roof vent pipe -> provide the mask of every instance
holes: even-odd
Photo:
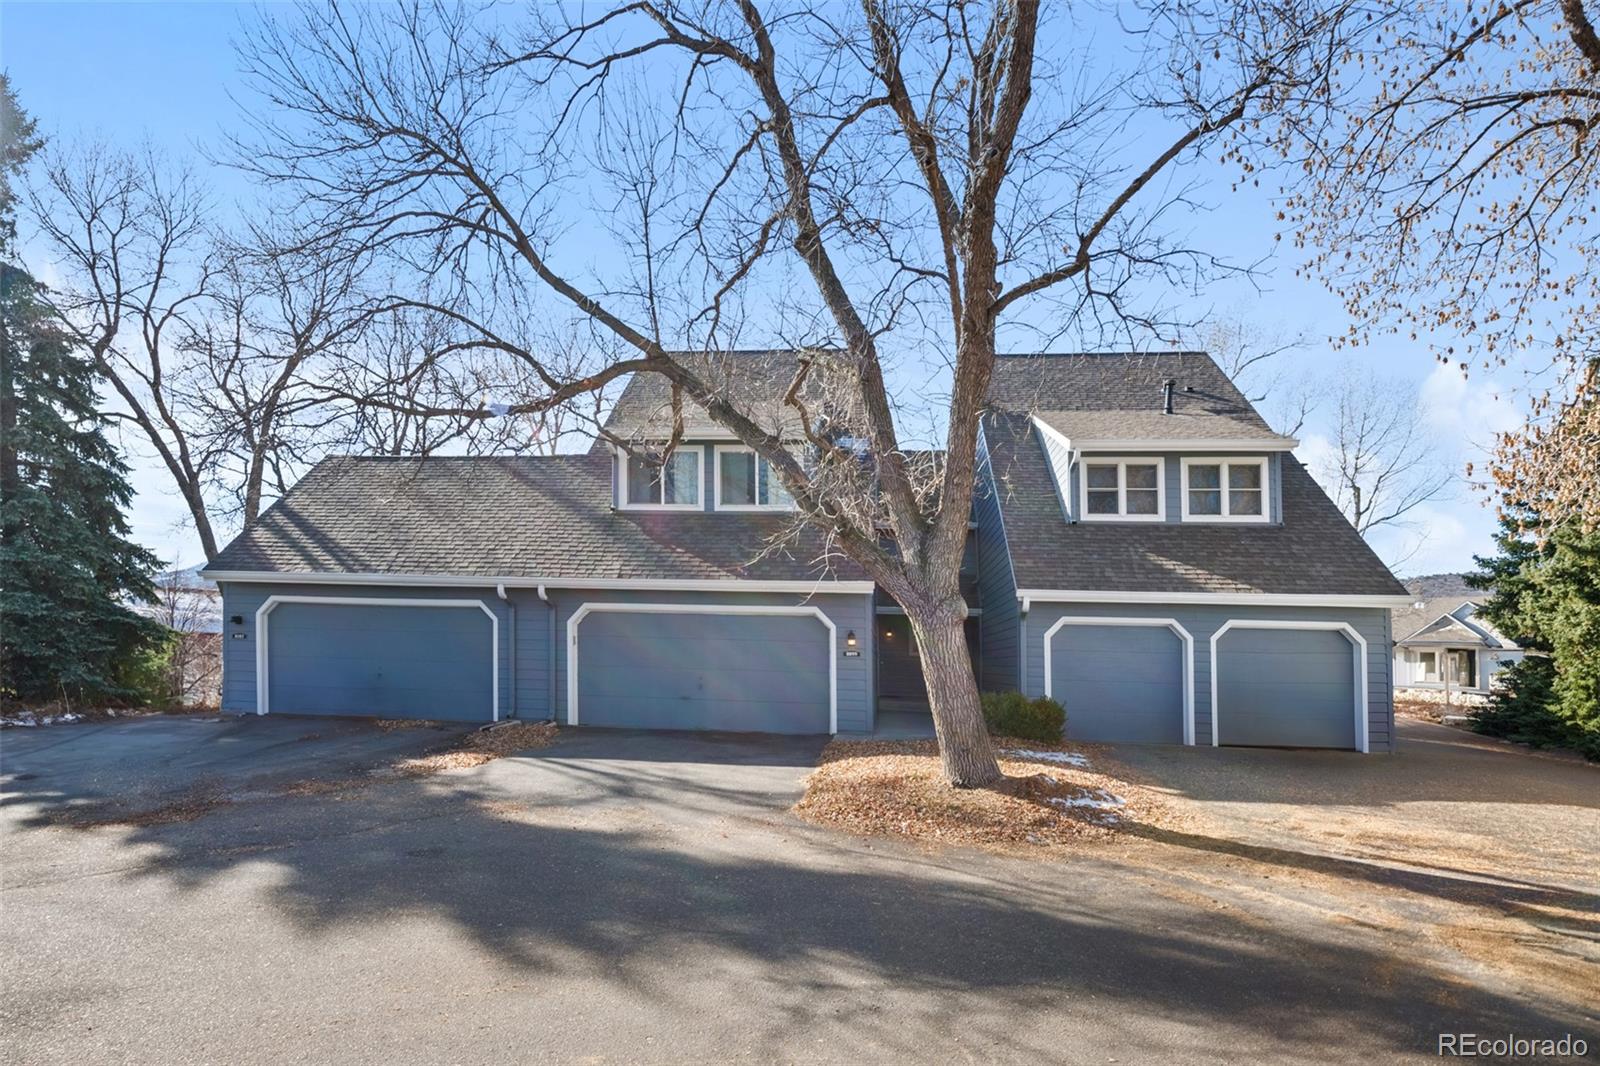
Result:
[[[1164,383],[1163,390],[1163,413],[1169,415],[1174,414],[1174,391],[1176,384],[1176,380],[1170,379]]]

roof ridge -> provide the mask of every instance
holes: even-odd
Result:
[[[1210,353],[1202,349],[1177,349],[1153,351],[1124,350],[1047,352],[1018,352],[996,353],[996,359],[1086,358],[1147,357],[1204,356],[1210,358]]]

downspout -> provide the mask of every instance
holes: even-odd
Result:
[[[506,603],[509,617],[509,653],[508,657],[509,679],[509,695],[508,718],[513,719],[517,718],[517,691],[516,672],[517,650],[516,623],[516,604],[508,598],[505,584],[502,582],[497,585],[498,598]]]
[[[557,722],[556,694],[556,606],[546,593],[546,587],[541,583],[536,590],[539,599],[546,604],[549,609],[548,667],[547,671],[548,685],[548,701],[549,721]]]

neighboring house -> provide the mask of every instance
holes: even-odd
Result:
[[[1415,578],[1405,584],[1413,600],[1393,614],[1394,663],[1397,697],[1427,700],[1479,702],[1491,692],[1496,674],[1506,666],[1523,658],[1527,652],[1476,613],[1486,597],[1482,591],[1469,588],[1462,574],[1441,574]]]
[[[816,733],[873,731],[880,702],[902,704],[922,695],[920,668],[905,617],[859,568],[802,525],[765,463],[693,408],[684,411],[682,444],[666,466],[598,442],[589,454],[530,458],[329,459],[316,467],[206,570],[223,588],[226,620],[224,710],[454,719],[547,718],[578,725]],[[982,687],[1052,694],[1067,706],[1069,736],[1179,743],[1302,745],[1386,751],[1393,743],[1388,611],[1410,599],[1307,474],[1206,354],[1015,356],[1000,359],[983,435],[965,584],[973,614],[968,636]],[[757,352],[704,357],[759,421],[803,451],[800,427],[781,399],[795,368],[791,352]],[[641,444],[665,442],[672,426],[666,381],[649,374],[631,380],[606,423],[609,435]]]

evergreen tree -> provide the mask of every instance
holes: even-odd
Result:
[[[1482,571],[1468,579],[1476,587],[1492,590],[1482,613],[1497,628],[1544,655],[1532,656],[1502,672],[1489,706],[1474,717],[1479,731],[1533,744],[1568,746],[1600,760],[1600,530],[1585,532],[1577,521],[1566,521],[1541,544],[1521,532],[1526,515],[1508,514],[1497,537],[1498,555],[1476,559]]]
[[[131,599],[152,599],[155,556],[129,541],[123,510],[132,498],[126,467],[105,435],[106,418],[98,409],[96,371],[55,319],[35,280],[13,260],[14,204],[10,181],[39,145],[33,123],[18,106],[7,79],[0,75],[0,326],[0,639],[0,694],[15,699],[90,699],[121,694],[116,675],[145,645],[161,636],[160,628],[127,608]]]

